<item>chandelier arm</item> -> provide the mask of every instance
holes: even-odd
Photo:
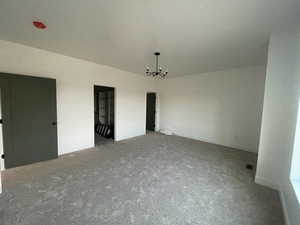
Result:
[[[162,69],[159,65],[159,62],[158,57],[160,54],[159,52],[155,52],[154,54],[156,58],[155,60],[156,64],[155,69],[156,69],[155,71],[151,71],[149,67],[147,65],[146,70],[146,75],[151,76],[157,78],[165,78],[167,76],[168,72],[168,70],[164,71]]]

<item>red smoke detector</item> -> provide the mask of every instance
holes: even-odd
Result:
[[[45,29],[46,27],[47,26],[43,23],[39,21],[33,21],[33,25],[37,28],[40,29]]]

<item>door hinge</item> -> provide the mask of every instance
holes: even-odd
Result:
[[[3,124],[3,119],[0,119],[0,124]]]
[[[1,156],[2,159],[5,159],[5,155],[3,153]]]

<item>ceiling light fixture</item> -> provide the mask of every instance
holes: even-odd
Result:
[[[34,21],[32,22],[35,27],[39,29],[45,29],[46,27],[47,26],[43,23],[39,21]]]
[[[150,71],[150,69],[148,65],[146,68],[146,75],[149,76],[155,77],[164,78],[167,76],[168,72],[168,71],[167,69],[164,73],[161,67],[159,66],[158,57],[160,54],[159,52],[155,52],[154,54],[156,58],[156,70],[154,71]]]

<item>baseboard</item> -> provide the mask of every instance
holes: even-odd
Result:
[[[95,147],[95,146],[94,144],[90,144],[90,145],[83,146],[80,148],[78,148],[74,150],[64,152],[60,153],[58,153],[58,157],[74,153],[85,150],[90,149]]]
[[[279,188],[277,184],[275,184],[267,179],[257,176],[255,178],[255,183],[261,185],[266,186],[272,189],[279,191]]]
[[[284,220],[285,224],[283,225],[291,225],[289,218],[287,206],[285,197],[284,193],[281,189],[277,184],[275,184],[267,179],[257,176],[255,178],[255,183],[259,184],[260,185],[266,186],[270,188],[278,191],[279,192],[280,200],[282,207],[284,216]]]
[[[195,140],[204,142],[221,146],[231,148],[236,149],[253,153],[257,154],[257,150],[252,149],[248,147],[236,144],[229,145],[227,144],[220,143],[208,138],[200,138],[190,137],[178,134],[174,132],[172,132],[174,136],[175,135],[181,137],[187,138]]]
[[[285,225],[291,225],[288,213],[286,201],[285,196],[283,192],[284,191],[279,191],[280,193],[280,199],[283,210]]]

